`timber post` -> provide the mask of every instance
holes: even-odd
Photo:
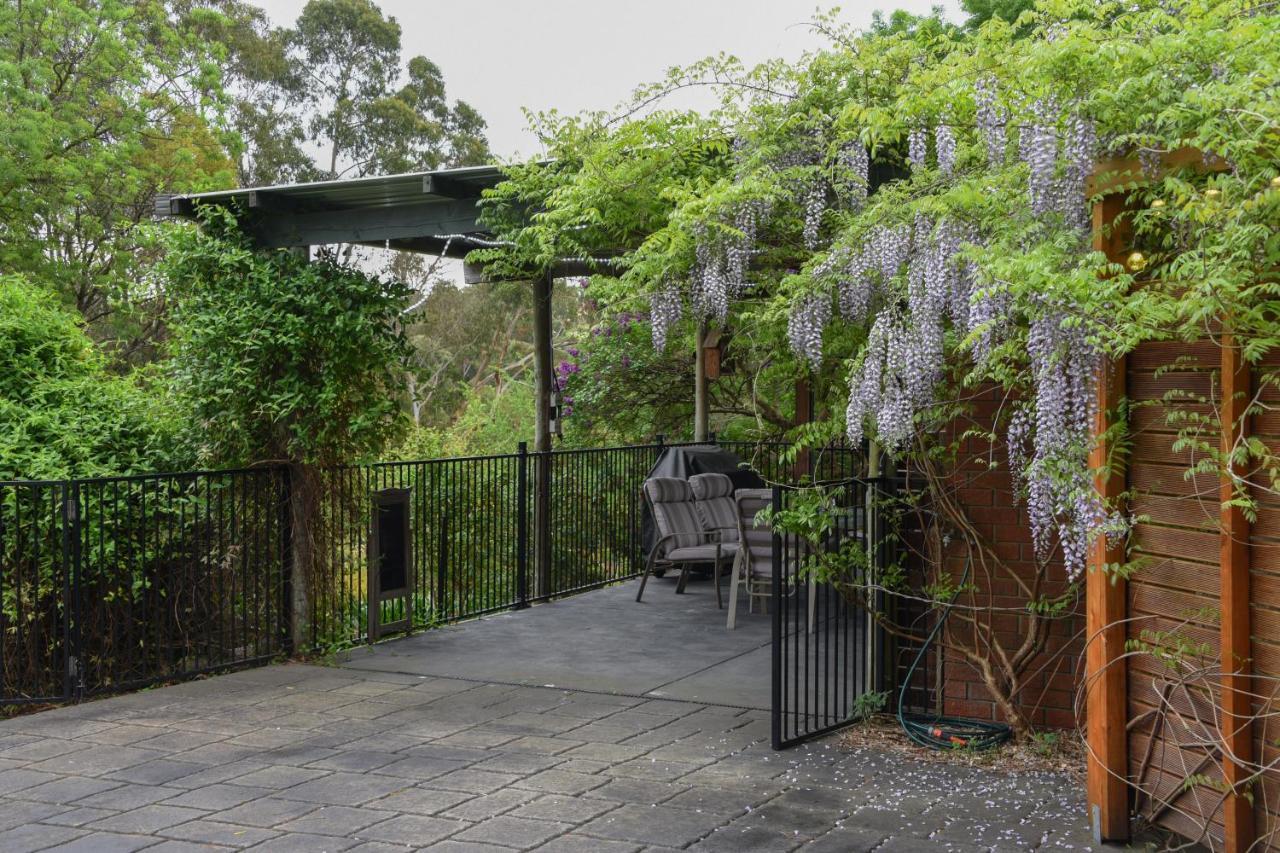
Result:
[[[1087,746],[1087,805],[1095,842],[1126,841],[1130,836],[1128,768],[1127,701],[1127,672],[1123,657],[1126,637],[1127,583],[1109,568],[1125,561],[1124,543],[1113,543],[1101,534],[1090,545],[1086,571],[1086,650],[1085,695]],[[1126,488],[1124,473],[1110,468],[1111,446],[1109,439],[1119,403],[1125,394],[1126,360],[1120,357],[1103,363],[1097,379],[1097,402],[1094,426],[1094,442],[1088,463],[1095,474],[1095,486],[1102,500],[1111,506]],[[1113,263],[1123,259],[1128,240],[1115,226],[1125,204],[1124,196],[1112,193],[1093,206],[1093,241],[1095,250],[1103,251]]]

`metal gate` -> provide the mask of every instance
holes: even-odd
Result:
[[[865,696],[886,686],[885,635],[867,610],[882,605],[882,597],[873,590],[878,568],[888,565],[890,539],[881,508],[884,491],[881,480],[852,480],[823,487],[822,493],[829,504],[817,513],[805,508],[814,495],[775,487],[772,506],[796,519],[826,518],[827,529],[803,534],[775,529],[773,544],[773,569],[770,603],[772,618],[772,748],[782,750],[849,724],[868,706]],[[826,568],[815,572],[820,561]],[[784,522],[784,529],[798,526]]]

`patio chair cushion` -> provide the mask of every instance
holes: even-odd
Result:
[[[666,555],[666,559],[675,562],[713,562],[716,558],[718,552],[714,543],[671,549]],[[720,545],[719,556],[726,567],[736,552],[736,545],[732,543],[725,543]]]
[[[768,489],[739,489],[735,495],[735,520],[739,526],[742,539],[747,549],[748,565],[753,576],[771,576],[773,568],[773,531],[769,525],[757,521],[758,512],[772,506],[772,491]]]
[[[660,537],[676,536],[663,543],[663,551],[669,551],[674,548],[685,548],[699,546],[707,541],[694,504],[693,494],[688,483],[682,479],[657,477],[646,480],[642,486],[652,507],[653,515]]]
[[[735,505],[733,483],[727,475],[718,473],[697,474],[689,478],[689,484],[694,496],[698,513],[704,529],[720,531],[721,541],[726,543],[738,541],[737,509]]]

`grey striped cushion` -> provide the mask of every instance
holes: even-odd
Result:
[[[770,506],[772,502],[772,491],[768,489],[739,489],[735,496],[736,512],[746,536],[746,542],[752,574],[758,575],[772,575],[772,529],[766,524],[756,524],[755,517],[761,510]]]
[[[691,547],[705,543],[705,537],[701,535],[702,528],[693,501],[693,494],[687,482],[677,478],[652,478],[645,481],[643,488],[651,503],[655,522],[660,536],[664,537],[674,534],[682,534],[663,543],[664,552],[679,547]]]
[[[721,542],[734,542],[738,541],[737,512],[734,502],[732,481],[725,474],[700,474],[690,477],[689,484],[695,497],[698,514],[705,530],[720,530]]]

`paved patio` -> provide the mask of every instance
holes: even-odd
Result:
[[[779,755],[768,748],[768,713],[760,707],[759,683],[746,683],[730,703],[710,704],[723,680],[757,668],[767,621],[756,616],[727,638],[705,585],[678,599],[661,583],[627,614],[628,586],[386,644],[332,667],[281,664],[0,722],[0,850],[176,851],[248,848],[260,851],[600,851],[876,851],[1090,849],[1078,785],[1051,774],[1010,775],[914,760],[878,750],[841,751],[830,738]],[[682,607],[694,623],[692,643],[680,627]],[[652,614],[648,620],[626,621],[634,613]]]

